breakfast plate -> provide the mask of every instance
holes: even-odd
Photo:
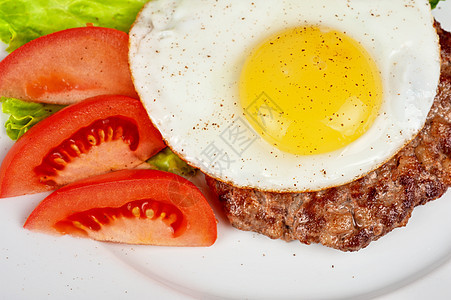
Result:
[[[344,253],[317,245],[306,246],[296,242],[283,242],[252,233],[239,231],[231,227],[215,201],[204,185],[201,175],[193,179],[209,198],[218,219],[218,240],[213,246],[206,248],[179,248],[138,246],[104,243],[68,237],[57,237],[34,233],[21,228],[28,215],[46,194],[41,194],[4,199],[0,199],[0,299],[134,299],[141,297],[152,299],[400,299],[419,299],[424,298],[443,299],[451,297],[451,228],[451,191],[437,200],[415,209],[407,227],[398,229],[358,252]],[[445,29],[451,30],[451,1],[444,1],[433,13]],[[0,160],[4,157],[11,144],[4,131],[0,131]],[[3,123],[6,116],[1,115]]]

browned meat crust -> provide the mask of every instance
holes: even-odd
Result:
[[[451,34],[442,30],[437,23],[442,50],[442,64],[441,79],[438,92],[424,128],[415,139],[393,158],[381,167],[361,179],[346,185],[317,192],[303,193],[274,193],[245,189],[240,189],[212,179],[207,179],[208,184],[217,195],[232,225],[239,229],[253,231],[264,234],[273,239],[296,240],[306,244],[317,243],[344,251],[355,251],[365,247],[371,242],[378,239],[395,228],[406,225],[414,208],[442,196],[451,184]]]

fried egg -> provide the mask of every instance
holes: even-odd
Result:
[[[344,184],[361,177],[380,166],[411,141],[423,126],[436,94],[440,70],[439,46],[428,1],[418,0],[367,0],[266,1],[228,0],[153,0],[143,8],[130,32],[129,62],[135,87],[155,125],[171,148],[190,164],[212,177],[236,186],[269,191],[286,192],[314,191]]]

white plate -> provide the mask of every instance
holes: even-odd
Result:
[[[134,246],[101,243],[68,237],[53,237],[26,231],[21,227],[27,216],[46,194],[0,199],[0,299],[136,299],[141,296],[145,299],[222,299],[226,298],[243,299],[350,299],[354,298],[403,299],[445,299],[451,297],[451,217],[451,191],[443,197],[424,206],[416,208],[407,227],[398,229],[357,253],[344,253],[316,245],[307,246],[294,242],[273,241],[263,236],[231,228],[220,211],[216,209],[219,221],[219,235],[216,244],[209,248],[177,248]],[[451,30],[451,1],[445,1],[434,13],[447,30]],[[0,134],[0,160],[11,145],[2,130]]]

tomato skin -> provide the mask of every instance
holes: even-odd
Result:
[[[182,212],[186,219],[185,230],[180,235],[168,238],[152,237],[141,239],[136,236],[148,236],[137,224],[140,220],[132,219],[127,227],[113,232],[116,236],[102,235],[102,228],[98,232],[97,240],[137,244],[146,244],[170,246],[211,246],[217,238],[217,228],[216,221],[213,211],[205,198],[195,185],[180,176],[167,172],[152,170],[123,170],[90,178],[64,186],[51,194],[40,203],[30,215],[25,223],[24,228],[49,234],[60,235],[61,233],[55,228],[55,224],[78,212],[82,212],[95,208],[104,208],[119,207],[129,202],[141,199],[148,198],[170,205],[174,205]],[[77,236],[81,236],[75,231],[67,233]],[[110,223],[102,226],[109,227]]]
[[[43,182],[36,170],[43,163],[43,159],[49,152],[82,128],[90,125],[99,120],[114,116],[126,117],[128,121],[132,120],[139,133],[139,142],[135,145],[136,149],[127,151],[139,164],[166,147],[161,136],[148,117],[147,113],[139,100],[125,96],[105,95],[91,98],[65,108],[35,125],[14,144],[5,157],[0,168],[0,198],[16,196],[53,190],[62,184],[50,184]],[[90,176],[105,173],[115,169],[133,168],[137,166],[128,166],[128,162],[123,154],[113,155],[108,152],[102,153],[97,157],[90,158],[89,153],[83,156],[84,160],[80,159],[81,170],[73,176],[69,174],[68,181],[73,181]],[[106,162],[97,169],[94,169],[94,165],[99,161]],[[112,168],[110,163],[118,163],[117,167]]]
[[[29,101],[59,104],[72,104],[93,96],[105,94],[119,94],[132,97],[137,97],[131,78],[128,63],[128,34],[114,29],[90,26],[64,30],[38,38],[24,45],[13,52],[0,62],[0,96],[11,97]]]

